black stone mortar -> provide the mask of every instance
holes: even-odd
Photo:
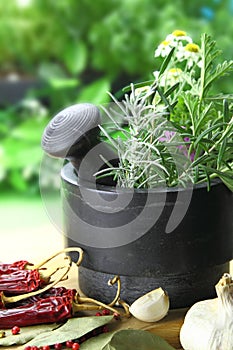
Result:
[[[140,215],[147,202],[148,190],[134,190],[130,203],[124,208],[117,212],[107,212],[96,199],[96,194],[105,199],[105,206],[110,207],[116,196],[129,196],[127,189],[122,189],[117,195],[115,188],[110,186],[96,185],[79,179],[71,163],[67,163],[61,170],[62,189],[61,194],[63,207],[64,225],[67,246],[81,246],[85,251],[83,264],[79,269],[79,287],[87,295],[107,303],[114,298],[116,288],[108,285],[108,281],[115,275],[120,275],[122,285],[121,298],[130,303],[142,295],[156,288],[161,287],[166,290],[170,298],[171,308],[177,308],[188,307],[200,300],[216,297],[215,285],[224,273],[229,271],[229,263],[233,256],[233,222],[232,218],[233,194],[219,181],[214,182],[209,192],[204,184],[193,187],[191,200],[188,209],[180,223],[170,233],[166,232],[167,223],[175,206],[182,212],[184,204],[178,200],[180,191],[192,191],[188,189],[165,189],[149,191],[149,195],[155,202],[151,204],[155,211],[161,210],[158,220],[154,220],[153,215],[149,217],[143,217],[139,224],[143,228],[151,219],[151,226],[141,237],[137,237],[127,244],[117,246],[117,237],[114,236],[115,246],[99,247],[108,241],[114,227],[129,223]],[[90,227],[95,231],[90,233]],[[132,238],[134,233],[132,228]]]

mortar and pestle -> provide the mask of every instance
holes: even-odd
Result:
[[[115,275],[120,275],[122,283],[121,297],[130,304],[140,296],[160,286],[169,293],[171,308],[189,307],[198,300],[216,297],[214,286],[224,272],[229,271],[229,262],[232,258],[233,239],[232,234],[232,215],[231,211],[233,198],[229,190],[221,182],[214,183],[209,193],[205,184],[195,186],[192,193],[192,199],[186,212],[185,210],[185,195],[191,190],[182,188],[146,189],[136,189],[118,188],[114,180],[111,176],[100,179],[93,175],[99,170],[118,163],[117,155],[106,142],[102,142],[100,134],[101,115],[99,109],[92,104],[84,103],[69,107],[60,112],[53,118],[45,129],[42,138],[42,149],[51,156],[65,159],[65,163],[61,170],[61,195],[65,237],[67,246],[80,246],[85,251],[83,263],[79,268],[79,288],[87,295],[107,303],[111,301],[115,294],[115,287],[109,288],[108,281]],[[165,230],[174,208],[179,215],[183,215],[179,224],[169,234]]]

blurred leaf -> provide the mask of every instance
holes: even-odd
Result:
[[[20,169],[28,166],[29,165],[36,165],[40,163],[41,158],[42,154],[42,150],[39,143],[35,143],[27,142],[23,140],[14,139],[9,137],[1,143],[4,150],[4,153],[2,157],[3,161],[3,166],[7,169]]]
[[[77,79],[73,79],[65,78],[64,79],[60,78],[53,78],[49,80],[49,84],[55,89],[62,89],[71,88],[75,87],[79,85],[79,81]]]
[[[46,62],[42,62],[40,65],[38,72],[39,77],[44,80],[47,81],[51,80],[52,79],[56,79],[60,78],[65,79],[66,77],[66,75],[64,71],[59,64],[55,63]]]
[[[90,102],[94,104],[98,104],[105,103],[109,101],[109,97],[107,93],[110,89],[110,81],[106,78],[102,78],[98,80],[97,80],[90,84],[86,87],[84,87],[78,97],[77,102]]]
[[[42,119],[34,118],[30,118],[21,123],[21,124],[13,129],[10,134],[10,137],[12,137],[12,143],[14,143],[15,139],[20,139],[26,141],[37,143],[40,145],[41,138],[43,131],[46,126],[48,122],[48,118],[40,118]]]
[[[85,69],[87,60],[87,52],[85,44],[81,41],[80,41],[76,43],[70,43],[64,48],[64,52],[63,56],[64,62],[69,72],[74,75],[79,73],[83,71]]]
[[[17,189],[18,190],[22,191],[26,191],[28,186],[27,187],[27,183],[26,179],[23,178],[21,171],[17,170],[19,169],[15,169],[11,171],[8,177],[13,187]]]

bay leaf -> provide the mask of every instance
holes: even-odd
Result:
[[[168,344],[165,340],[158,336],[154,334],[147,331],[142,330],[130,329],[126,329],[99,335],[86,341],[81,345],[80,350],[127,350],[131,349],[150,350],[175,350],[172,346]]]
[[[77,317],[69,319],[66,323],[57,329],[53,330],[53,331],[40,334],[30,341],[27,345],[30,346],[38,346],[38,347],[46,345],[53,345],[56,343],[62,343],[68,340],[76,339],[81,337],[95,329],[100,327],[110,322],[115,316],[109,315],[111,316],[95,316]]]
[[[101,349],[104,350],[127,350],[130,348],[134,349],[147,350],[176,350],[172,346],[167,343],[164,339],[154,334],[144,330],[129,329],[125,329],[115,333],[108,344]]]
[[[112,337],[115,332],[107,332],[109,333],[104,333],[97,336],[91,338],[82,343],[80,347],[80,350],[99,350],[103,349],[105,345],[107,345],[110,341]]]
[[[4,346],[19,345],[24,344],[28,342],[36,336],[42,333],[48,332],[58,327],[58,324],[52,323],[54,324],[46,324],[31,326],[21,327],[20,329],[20,333],[16,335],[12,335],[11,331],[10,329],[6,330],[4,330],[5,334],[5,337],[1,338],[0,339],[0,346]]]

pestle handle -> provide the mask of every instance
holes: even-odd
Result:
[[[97,135],[99,132],[98,126],[101,122],[101,119],[99,110],[95,105],[88,103],[79,103],[66,108],[58,113],[49,123],[45,129],[42,138],[41,145],[43,150],[48,154],[54,157],[67,158],[74,156],[76,157],[80,156],[83,151],[88,151],[88,143],[90,148],[92,144],[97,142]]]

